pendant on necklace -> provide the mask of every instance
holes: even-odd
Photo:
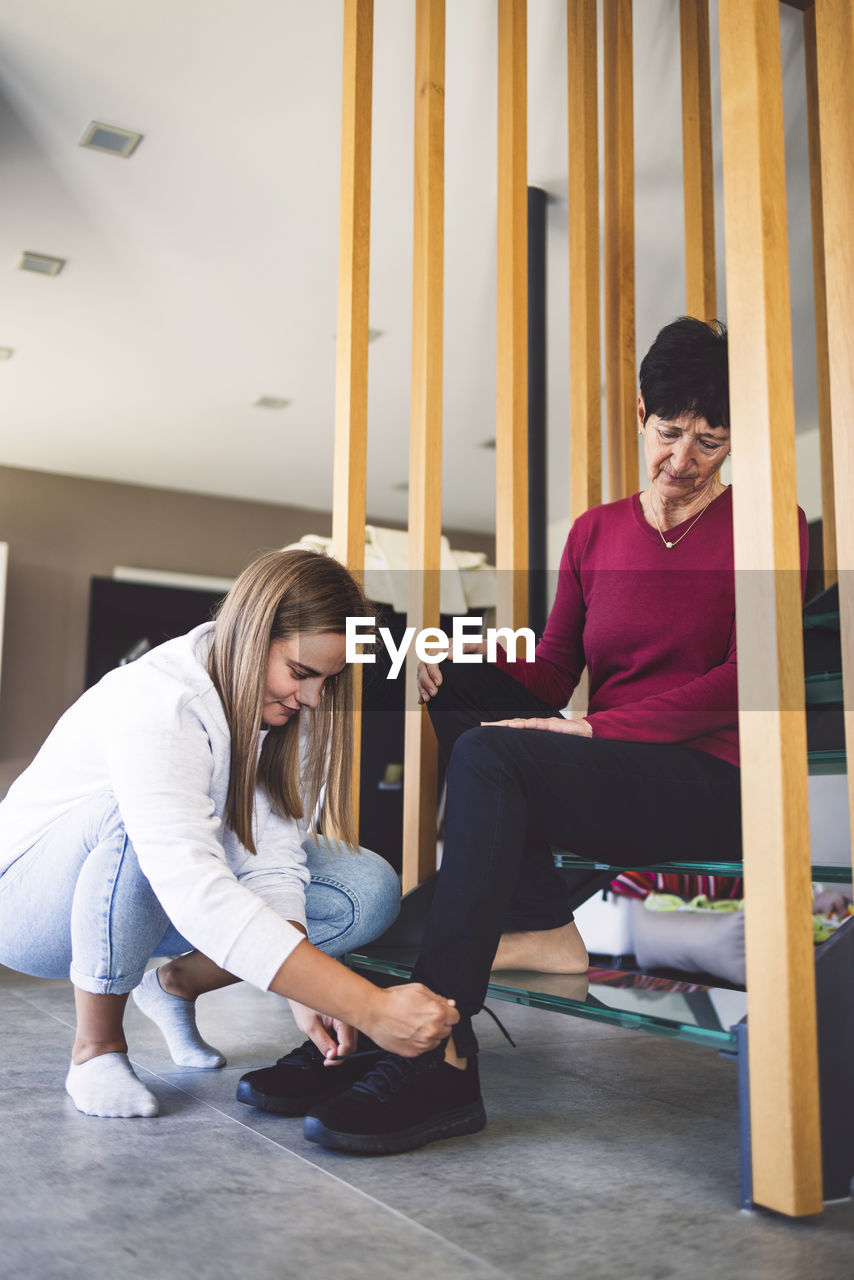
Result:
[[[672,549],[673,545],[675,545],[671,542],[667,541],[666,540],[664,544],[667,549]]]

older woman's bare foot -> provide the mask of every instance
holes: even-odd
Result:
[[[587,951],[574,921],[566,925],[550,930],[506,933],[502,935],[492,967],[493,970],[524,969],[547,973],[574,974],[586,972],[589,962]]]

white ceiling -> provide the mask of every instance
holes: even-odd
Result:
[[[0,241],[0,345],[16,349],[0,368],[0,464],[320,508],[330,508],[336,312],[342,3],[332,0],[5,0],[0,17],[0,155],[5,179]],[[450,0],[447,17],[444,524],[490,532],[494,521],[494,456],[477,446],[495,434],[495,0]],[[374,519],[405,520],[409,407],[414,0],[377,0],[375,12],[371,322],[383,335],[370,346],[368,508]],[[684,310],[678,0],[640,0],[635,6],[637,345],[641,355],[660,326]],[[532,0],[529,7],[529,181],[549,191],[549,518],[567,514],[567,178],[565,0]],[[793,305],[799,430],[815,424],[809,205],[800,13],[782,7]],[[145,139],[129,161],[81,149],[77,143],[91,119],[139,131]],[[67,258],[68,266],[55,280],[17,271],[23,249]],[[251,407],[262,393],[291,399],[281,412]],[[718,119],[717,40],[713,0],[713,91]],[[716,208],[722,262],[722,207],[719,181]],[[721,270],[718,311],[726,315]]]

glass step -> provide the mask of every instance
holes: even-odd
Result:
[[[816,750],[808,753],[808,770],[810,775],[815,776],[837,775],[846,773],[846,752],[842,750]]]
[[[669,873],[739,877],[743,875],[743,864],[739,862],[672,862],[632,868],[619,868],[610,864],[583,859],[566,852],[554,852],[555,867],[565,870],[612,870],[632,869],[644,872]],[[811,873],[812,881],[819,883],[851,883],[852,873],[851,863],[836,865],[813,865]]]
[[[837,672],[824,672],[805,676],[805,702],[810,705],[843,701],[843,695],[842,674]]]
[[[495,975],[487,990],[487,998],[582,1017],[631,1030],[641,1030],[726,1051],[736,1051],[735,1026],[747,1012],[747,995],[742,991],[656,977],[636,972],[593,967],[584,975],[552,975],[521,971],[504,971]],[[346,957],[347,964],[365,975],[409,979],[418,953],[415,946],[380,946],[376,944]]]

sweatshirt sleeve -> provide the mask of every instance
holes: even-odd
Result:
[[[173,924],[195,947],[227,971],[266,990],[280,967],[304,936],[246,884],[241,884],[226,862],[220,823],[211,794],[213,755],[207,731],[192,706],[193,700],[178,696],[165,707],[158,698],[158,714],[154,717],[142,690],[116,704],[107,732],[105,750],[108,772],[127,831],[141,868]]]
[[[255,839],[257,854],[247,854],[235,870],[239,884],[249,889],[286,920],[298,922],[307,928],[305,901],[305,892],[310,880],[303,843],[307,836],[308,820],[296,821],[284,818],[272,811],[269,799],[260,787],[256,795]]]
[[[556,595],[543,635],[536,648],[533,661],[510,662],[504,650],[499,647],[496,652],[497,664],[509,674],[555,708],[562,708],[568,703],[584,669],[583,633],[585,614],[579,563],[577,522],[571,530],[561,558]]]

